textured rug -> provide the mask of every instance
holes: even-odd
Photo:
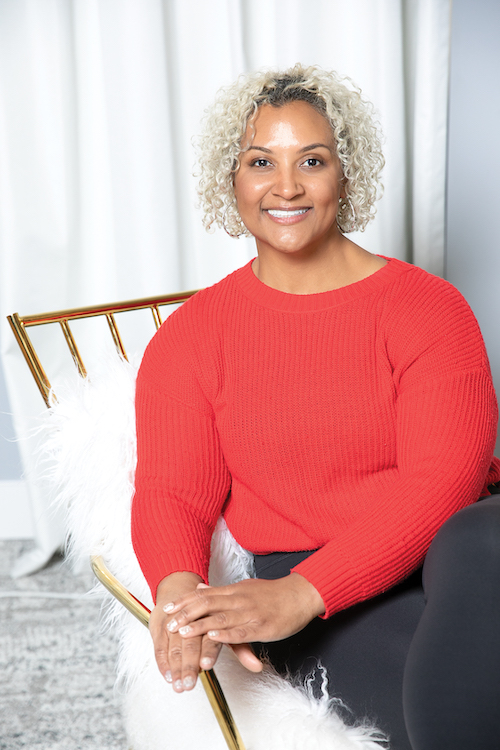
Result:
[[[101,633],[99,625],[100,601],[82,596],[93,586],[93,576],[89,569],[75,575],[63,558],[55,558],[47,568],[34,575],[13,581],[8,574],[13,562],[29,543],[19,541],[0,541],[0,750],[16,750],[21,747],[43,750],[128,750],[120,710],[120,697],[114,690],[116,646],[111,635]],[[62,598],[43,598],[50,593]]]

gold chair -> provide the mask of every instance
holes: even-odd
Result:
[[[120,355],[127,360],[127,354],[116,321],[116,315],[139,310],[150,309],[157,330],[162,322],[160,308],[182,303],[196,292],[189,291],[181,293],[122,302],[109,305],[93,306],[25,316],[15,313],[8,318],[14,334],[46,405],[50,408],[51,385],[27,330],[31,327],[53,324],[60,326],[74,362],[81,377],[87,377],[87,371],[70,326],[70,322],[88,318],[105,317],[115,346]],[[242,740],[214,671],[200,671],[200,679],[228,746],[229,750],[245,750]],[[91,565],[97,578],[119,602],[147,627],[149,620],[150,610],[129,592],[108,570],[101,556],[92,556]]]

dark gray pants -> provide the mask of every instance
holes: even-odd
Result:
[[[328,670],[331,694],[342,699],[352,713],[346,712],[344,718],[347,722],[366,715],[391,736],[391,750],[471,750],[497,750],[500,746],[500,543],[500,498],[497,494],[457,513],[443,525],[430,547],[423,568],[390,591],[335,615],[328,620],[315,619],[300,633],[283,641],[262,645],[277,670],[307,675],[319,660]],[[312,551],[255,556],[257,577],[268,579],[283,577]]]

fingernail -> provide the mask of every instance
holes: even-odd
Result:
[[[217,630],[210,630],[212,631],[208,631],[207,635],[210,637],[218,637],[219,635],[219,631]]]
[[[200,665],[202,669],[207,670],[211,668],[213,663],[212,659],[208,657],[205,657],[200,660]]]
[[[182,635],[184,635],[188,634],[192,630],[191,626],[187,625],[180,628],[178,632]]]
[[[172,612],[175,606],[173,603],[168,603],[163,607],[163,611],[166,613]]]
[[[178,624],[176,620],[174,619],[167,624],[167,629],[169,632],[173,632],[177,627]]]
[[[190,689],[194,686],[195,682],[193,678],[190,676],[185,677],[183,683],[184,688],[189,689]]]
[[[179,679],[175,681],[174,685],[174,689],[179,692],[181,692],[183,689],[183,684],[181,680]]]
[[[167,683],[171,683],[172,682],[172,678],[171,671],[169,670],[167,670],[165,674],[165,679]]]

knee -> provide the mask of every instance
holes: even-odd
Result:
[[[436,535],[428,552],[424,566],[424,585],[426,591],[431,580],[441,577],[444,570],[460,578],[467,577],[469,580],[476,570],[478,575],[491,574],[500,576],[500,499],[495,498],[487,499],[458,511],[443,525]]]

